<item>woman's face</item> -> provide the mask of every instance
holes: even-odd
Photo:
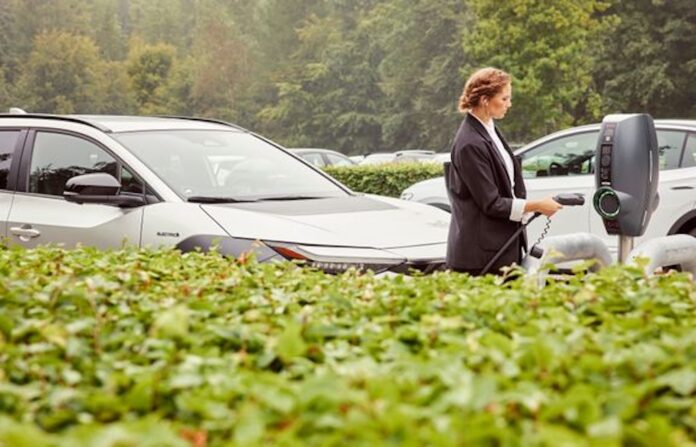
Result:
[[[510,83],[506,84],[502,90],[490,99],[488,99],[487,110],[491,118],[496,119],[501,119],[505,116],[507,111],[511,106],[511,94],[512,92]]]

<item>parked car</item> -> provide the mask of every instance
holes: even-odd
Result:
[[[394,162],[397,163],[422,162],[430,162],[433,158],[436,152],[428,150],[413,149],[409,150],[402,150],[395,152]]]
[[[359,164],[365,157],[365,155],[353,155],[348,158],[351,159],[354,163]]]
[[[391,163],[405,163],[430,161],[436,152],[428,150],[412,149],[410,150],[402,150],[391,153],[387,152],[381,152],[369,154],[359,163],[363,165],[371,165]]]
[[[444,164],[444,163],[452,161],[451,160],[451,153],[449,152],[446,152],[442,153],[436,153],[430,161],[434,163]]]
[[[311,148],[291,148],[290,151],[315,166],[321,168],[327,166],[353,166],[357,164],[347,156],[337,151],[327,149]]]
[[[120,247],[124,242],[138,246],[171,246],[187,251],[219,244],[220,252],[235,256],[253,250],[260,261],[296,259],[331,273],[353,267],[378,271],[404,271],[410,267],[428,271],[443,264],[449,215],[432,207],[391,198],[354,193],[334,179],[266,139],[234,125],[212,120],[190,118],[1,114],[0,119],[0,236],[8,236],[10,243],[32,248],[40,244],[87,245],[101,247]]]
[[[363,160],[358,164],[362,165],[375,165],[389,163],[393,162],[396,157],[394,153],[383,153],[372,153],[365,156]]]
[[[549,235],[554,235],[578,232],[590,232],[600,237],[615,254],[618,244],[617,236],[608,236],[600,217],[594,210],[591,199],[595,191],[594,166],[594,157],[600,124],[593,124],[560,131],[539,139],[519,149],[515,154],[520,157],[529,198],[537,198],[568,192],[582,192],[587,200],[583,207],[566,207],[553,216]],[[634,242],[639,243],[645,239],[679,233],[684,233],[696,236],[696,120],[655,120],[660,156],[659,205],[652,217],[645,235]],[[443,176],[417,183],[403,191],[401,199],[429,204],[448,211],[450,207]],[[540,235],[546,219],[540,218],[530,224],[528,232],[532,243]]]

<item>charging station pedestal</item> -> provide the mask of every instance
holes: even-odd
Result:
[[[656,133],[652,117],[647,114],[617,114],[606,116],[602,123],[596,150],[595,184],[597,188],[593,198],[593,206],[602,219],[607,233],[619,237],[618,259],[621,264],[626,261],[634,247],[634,238],[644,234],[651,217],[659,202],[657,190],[659,178],[659,157]]]

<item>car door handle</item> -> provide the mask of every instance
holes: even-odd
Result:
[[[35,238],[41,235],[40,231],[33,228],[30,224],[25,224],[19,227],[11,227],[10,230],[11,233],[19,237],[19,239],[25,242],[29,241],[30,239]]]
[[[686,185],[682,185],[678,186],[674,186],[669,189],[676,190],[691,190],[696,188],[694,186]]]

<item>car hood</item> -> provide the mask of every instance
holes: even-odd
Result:
[[[446,243],[450,216],[445,212],[426,205],[378,196],[348,196],[338,198],[223,204],[202,204],[201,208],[233,237],[302,244],[386,249]]]
[[[437,177],[421,181],[417,183],[406,189],[406,191],[410,191],[414,189],[429,189],[438,190],[445,187],[444,175],[440,177]]]

